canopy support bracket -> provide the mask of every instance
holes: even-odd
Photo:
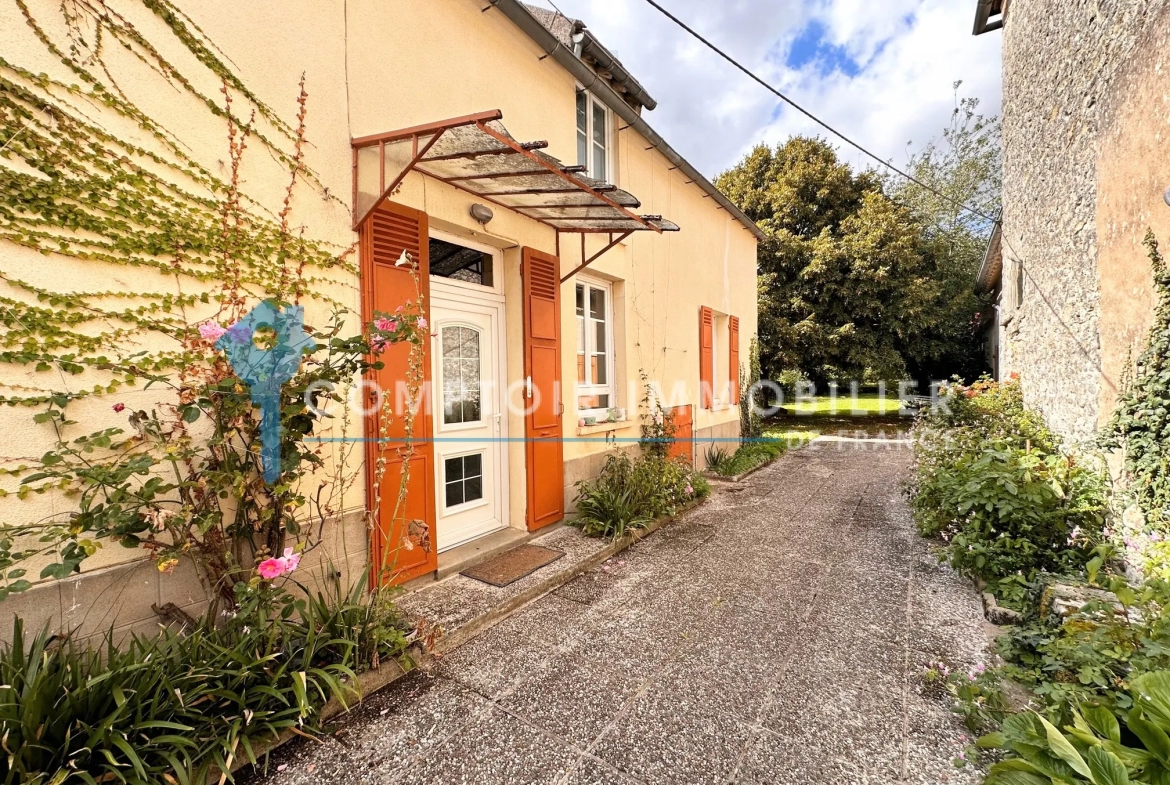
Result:
[[[618,234],[615,239],[614,233],[610,233],[609,237],[610,241],[604,248],[586,259],[584,257],[584,243],[585,237],[582,233],[582,253],[583,263],[561,278],[561,283],[564,283],[577,274],[631,235],[634,231],[630,230]],[[557,235],[559,250],[559,237],[560,233],[558,230]]]

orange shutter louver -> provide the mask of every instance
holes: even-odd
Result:
[[[528,413],[525,419],[527,487],[527,523],[530,532],[564,519],[564,474],[561,414],[560,278],[559,258],[525,247],[522,251],[522,262],[525,392],[525,403]]]
[[[738,317],[730,316],[729,321],[729,384],[731,403],[736,406],[740,403],[739,368],[739,321]]]
[[[713,311],[709,308],[701,305],[700,313],[699,358],[700,386],[700,408],[713,409],[714,385],[713,348]]]
[[[375,506],[375,490],[380,490],[379,508],[370,543],[371,586],[407,581],[437,569],[435,487],[432,447],[433,423],[428,402],[423,401],[415,421],[405,504],[394,514],[406,462],[403,452],[405,432],[404,419],[400,414],[406,405],[406,383],[410,353],[409,343],[392,345],[377,357],[385,366],[366,379],[371,396],[376,389],[389,398],[393,412],[384,440],[380,440],[378,414],[365,416],[367,500],[368,510]],[[370,323],[375,312],[390,313],[416,296],[416,285],[407,266],[396,265],[405,250],[418,267],[418,294],[422,299],[424,316],[429,319],[429,245],[428,218],[425,213],[386,201],[360,227],[361,276],[363,320]],[[423,340],[424,397],[431,378],[430,340]],[[379,484],[376,469],[379,458],[385,458],[385,469]]]

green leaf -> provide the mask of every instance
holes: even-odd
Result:
[[[1132,681],[1132,691],[1136,702],[1142,709],[1149,719],[1155,722],[1164,729],[1170,729],[1170,672],[1162,671],[1141,674]]]
[[[187,423],[192,423],[199,419],[201,415],[201,410],[196,406],[190,406],[184,409],[182,416],[183,421]]]
[[[1081,710],[1086,721],[1095,732],[1115,743],[1120,743],[1121,739],[1120,732],[1120,724],[1112,711],[1102,706],[1084,706]]]
[[[1129,785],[1130,781],[1126,768],[1122,762],[1117,756],[1102,747],[1098,746],[1090,749],[1087,755],[1087,760],[1094,785]]]
[[[1059,730],[1043,717],[1037,714],[1038,718],[1043,725],[1046,732],[1048,744],[1052,752],[1058,757],[1063,760],[1076,772],[1086,777],[1091,777],[1088,765],[1076,749]]]
[[[1170,740],[1165,731],[1142,718],[1140,708],[1134,707],[1127,717],[1127,727],[1139,738],[1146,749],[1160,761],[1163,765],[1170,766]]]

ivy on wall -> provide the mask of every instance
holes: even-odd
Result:
[[[78,80],[72,84],[0,58],[0,239],[51,256],[137,269],[134,291],[49,290],[0,268],[9,291],[0,293],[0,363],[74,375],[100,369],[102,382],[66,391],[56,375],[46,376],[44,386],[7,392],[0,400],[6,404],[61,407],[76,398],[114,391],[120,385],[208,362],[209,351],[195,340],[194,322],[210,317],[238,318],[243,301],[275,297],[297,302],[303,297],[326,301],[339,283],[353,286],[352,251],[309,239],[288,225],[294,184],[305,183],[323,199],[333,199],[303,162],[305,94],[302,82],[297,126],[288,124],[244,86],[194,24],[167,0],[140,0],[222,86],[218,100],[202,93],[132,24],[103,3],[67,0],[60,7],[69,38],[68,51],[57,45],[23,0],[14,0],[36,37]],[[102,59],[113,41],[227,125],[227,177],[219,177],[195,160],[174,134],[129,102]],[[288,169],[291,180],[281,212],[273,213],[247,197],[239,188],[240,163],[249,144],[260,145]],[[149,147],[112,134],[102,117],[128,121],[153,142]],[[146,351],[151,335],[165,337],[172,348]],[[142,273],[157,273],[157,285]]]
[[[1152,230],[1148,231],[1144,243],[1150,258],[1158,303],[1147,346],[1139,358],[1130,383],[1121,397],[1105,436],[1107,446],[1124,448],[1124,466],[1131,490],[1146,519],[1146,527],[1163,533],[1170,522],[1170,275]]]
[[[307,94],[302,76],[295,122],[287,123],[245,86],[201,29],[167,0],[127,0],[160,24],[135,24],[99,0],[62,0],[57,20],[38,19],[23,0],[13,0],[44,49],[76,79],[67,81],[0,57],[0,299],[0,403],[37,408],[32,419],[54,430],[56,448],[24,465],[0,468],[0,474],[19,478],[18,495],[65,493],[76,506],[48,519],[19,525],[0,520],[0,598],[30,587],[22,564],[35,557],[52,558],[39,577],[67,577],[106,540],[147,550],[162,571],[172,570],[181,557],[193,558],[212,595],[231,607],[258,558],[283,552],[286,535],[299,537],[298,548],[313,547],[360,472],[351,469],[354,445],[341,445],[330,466],[313,438],[316,404],[326,399],[344,404],[346,387],[364,372],[381,367],[375,356],[390,343],[411,343],[410,399],[417,399],[426,331],[418,302],[358,330],[337,298],[357,287],[354,249],[314,240],[292,222],[294,194],[309,189],[318,199],[340,203],[305,164]],[[269,487],[260,472],[258,420],[245,388],[199,328],[235,322],[261,299],[281,306],[311,301],[333,316],[321,330],[309,329],[318,346],[284,390],[281,405],[281,480]],[[184,123],[224,128],[226,152],[222,177],[200,163],[175,133],[132,103],[103,57],[112,41],[205,113]],[[76,399],[113,393],[124,385],[157,385],[160,399],[145,410],[127,410],[128,425],[79,436],[65,410]],[[132,283],[122,289],[76,290],[69,276],[13,272],[13,245],[41,253],[47,265],[89,265],[112,278],[123,267]],[[249,146],[263,150],[288,174],[283,199],[275,211],[251,198],[241,188],[241,167]],[[191,79],[162,54],[185,49],[205,72]],[[405,472],[390,516],[404,516]],[[170,31],[167,45],[154,45],[143,29]],[[414,417],[409,406],[404,415],[408,458]],[[385,404],[377,414],[382,435],[392,414]],[[352,412],[344,406],[337,426],[348,432]],[[206,95],[195,85],[219,83],[219,96]],[[375,468],[374,481],[380,491],[385,459]],[[379,516],[380,492],[367,516]]]

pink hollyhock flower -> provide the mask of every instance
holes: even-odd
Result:
[[[427,320],[423,317],[419,317],[417,321],[417,325],[420,330],[425,330],[427,327]]]
[[[395,328],[394,323],[386,317],[380,317],[375,322],[375,327],[381,331],[393,331]]]
[[[125,403],[117,403],[112,406],[114,412],[117,413],[124,411],[125,407]]]
[[[214,343],[228,331],[215,321],[211,321],[203,324],[199,325],[198,329],[201,337],[209,342]]]
[[[397,331],[398,327],[398,321],[390,321],[387,329],[392,332]]]
[[[284,554],[279,561],[285,562],[285,572],[290,573],[298,568],[301,557],[300,553],[295,553],[293,548],[289,547],[284,550]]]
[[[371,347],[374,352],[379,353],[385,351],[388,346],[387,342],[382,340],[378,340],[373,342]]]
[[[285,565],[281,559],[274,558],[270,558],[263,561],[258,565],[257,570],[260,576],[266,580],[271,580],[285,573]]]

